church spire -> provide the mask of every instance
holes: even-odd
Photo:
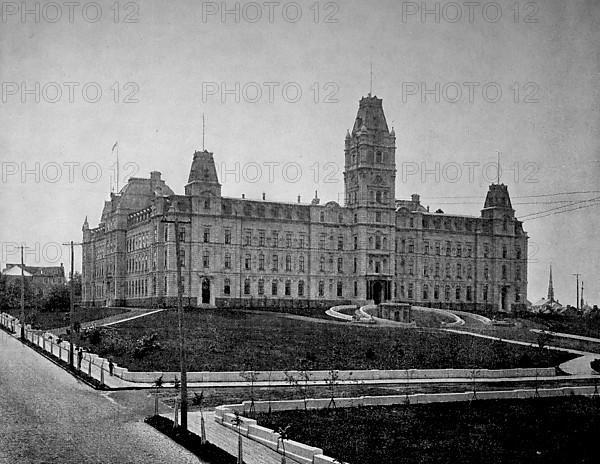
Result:
[[[552,267],[550,264],[549,280],[548,293],[548,297],[547,297],[551,304],[555,302],[554,297],[553,283],[552,274]]]

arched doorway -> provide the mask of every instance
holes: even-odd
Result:
[[[382,292],[383,288],[381,283],[379,281],[375,281],[373,285],[373,296],[374,304],[378,305],[382,300]]]
[[[208,278],[204,278],[202,279],[201,288],[201,300],[202,304],[210,304],[210,282]]]

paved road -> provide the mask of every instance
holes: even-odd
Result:
[[[144,403],[147,409],[152,409],[152,400],[140,392],[133,398],[98,392],[75,379],[64,371],[0,330],[0,463],[39,464],[43,463],[80,464],[121,463],[199,463],[198,459],[151,428],[141,422],[144,411],[140,411],[140,402]]]

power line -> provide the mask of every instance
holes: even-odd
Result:
[[[579,204],[592,202],[600,200],[600,196],[590,199],[584,200],[574,201],[566,205],[556,207],[546,210],[528,214],[519,217],[520,220],[527,217],[534,216],[561,209],[571,207],[569,206],[574,206]]]
[[[587,208],[600,205],[600,202],[596,202],[596,203],[588,205],[581,206],[566,210],[562,211],[559,211],[541,215],[536,217],[530,218],[525,219],[525,221],[531,221],[537,219],[543,218],[545,217],[559,214]]]

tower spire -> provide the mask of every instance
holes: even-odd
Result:
[[[549,280],[548,293],[548,301],[549,299],[550,303],[554,303],[555,299],[554,301],[553,281],[552,276],[552,265],[550,264]]]
[[[371,60],[370,65],[370,87],[369,96],[372,96],[373,92],[373,65]]]

